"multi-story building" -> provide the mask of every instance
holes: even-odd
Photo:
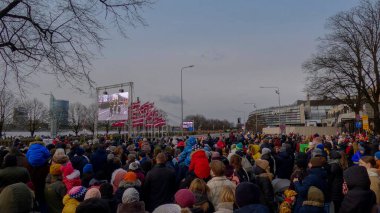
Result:
[[[336,101],[326,100],[297,100],[294,104],[278,107],[272,107],[268,108],[258,109],[250,113],[249,117],[255,120],[257,117],[257,126],[279,126],[279,124],[285,125],[296,126],[322,126],[322,122],[327,116],[328,111],[338,104]]]

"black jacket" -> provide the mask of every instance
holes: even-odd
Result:
[[[150,171],[147,174],[143,188],[143,191],[145,195],[146,210],[151,212],[157,207],[163,204],[172,203],[173,199],[176,189],[175,180],[176,182],[175,172],[174,170],[166,167],[162,164],[158,164]]]
[[[293,171],[294,163],[294,159],[286,152],[280,152],[278,156],[276,156],[276,176],[277,178],[286,179],[290,179],[290,177]]]
[[[344,178],[347,184],[349,190],[344,198],[339,212],[342,213],[371,212],[372,207],[376,204],[376,196],[374,192],[370,188],[370,180],[367,172],[365,168],[361,166],[354,166],[347,169],[344,173]]]
[[[271,180],[266,174],[260,174],[262,175],[257,175],[255,178],[255,183],[259,186],[260,190],[260,203],[263,204],[272,210],[271,208],[275,206],[274,199],[274,192]]]
[[[326,168],[326,169],[328,173],[328,188],[330,192],[331,200],[334,201],[342,201],[343,199],[343,190],[342,188],[344,180],[343,179],[343,170],[339,163],[330,163]]]

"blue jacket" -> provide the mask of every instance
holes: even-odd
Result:
[[[50,153],[46,147],[41,144],[36,143],[31,145],[28,150],[26,156],[27,159],[29,164],[34,167],[42,166],[47,162],[50,157]]]
[[[295,191],[298,193],[295,205],[295,211],[293,212],[299,212],[303,202],[307,199],[308,191],[311,186],[314,186],[321,190],[324,194],[325,198],[326,201],[328,197],[327,193],[328,195],[327,172],[322,168],[313,168],[309,170],[309,174],[302,180],[302,183],[298,182],[298,181],[294,183],[295,189]]]
[[[252,205],[248,205],[243,207],[233,211],[235,212],[233,213],[268,213],[270,212],[268,208],[268,207],[265,206],[261,204],[250,204]]]
[[[190,161],[191,159],[190,155],[192,151],[192,145],[193,147],[196,143],[196,139],[193,137],[191,137],[186,141],[186,145],[183,151],[180,155],[178,159],[179,164],[182,165],[186,165],[188,167],[190,165]]]

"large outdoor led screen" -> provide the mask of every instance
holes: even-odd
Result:
[[[129,95],[127,91],[122,93],[106,94],[99,95],[98,100],[98,120],[102,121],[111,120],[127,120],[128,118],[128,99]]]

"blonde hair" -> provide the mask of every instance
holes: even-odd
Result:
[[[235,193],[232,187],[228,186],[224,186],[221,192],[220,197],[220,202],[234,202],[235,200]]]
[[[189,189],[190,191],[194,192],[198,192],[204,194],[208,193],[209,192],[209,188],[204,180],[197,178],[195,178],[191,183]]]

